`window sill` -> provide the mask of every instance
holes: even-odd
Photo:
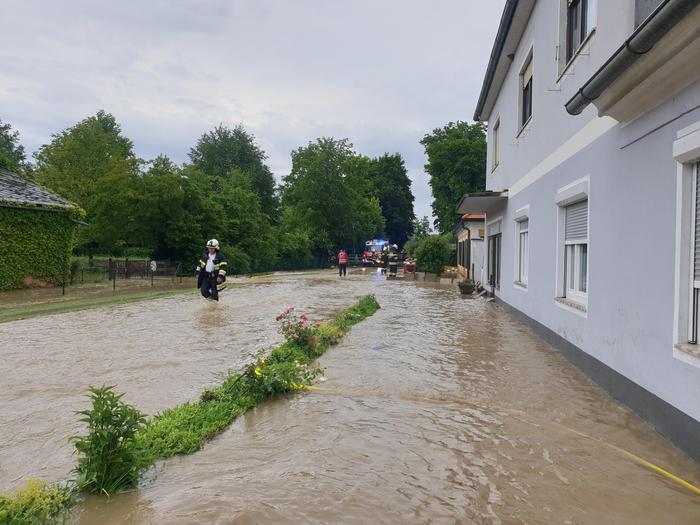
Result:
[[[593,28],[583,41],[578,47],[569,61],[565,65],[558,77],[556,81],[557,84],[568,74],[570,69],[576,61],[578,57],[582,55],[584,49],[589,43],[596,31],[596,28]]]
[[[519,139],[529,128],[533,117],[532,118],[532,114],[528,119],[522,126],[518,132],[515,139]]]
[[[518,281],[514,281],[513,283],[514,287],[523,291],[527,291],[528,285],[527,287],[527,283],[525,283]]]
[[[565,297],[559,297],[555,298],[555,304],[566,310],[580,315],[587,318],[587,305],[574,301]]]
[[[674,348],[681,352],[688,354],[700,360],[700,345],[696,344],[686,343],[678,343],[674,345]]]

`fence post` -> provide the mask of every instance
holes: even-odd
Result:
[[[114,279],[113,272],[112,264],[113,266],[112,259],[110,256],[108,263],[108,280]]]
[[[127,256],[125,259],[125,279],[129,279],[129,260]]]
[[[62,286],[62,295],[65,296],[65,292],[66,276],[65,269],[63,273]]]

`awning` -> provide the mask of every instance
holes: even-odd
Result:
[[[457,208],[456,212],[461,215],[468,213],[489,213],[505,204],[508,198],[507,191],[489,191],[474,193],[470,193],[464,194]]]

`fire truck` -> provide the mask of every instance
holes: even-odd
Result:
[[[389,241],[378,239],[374,239],[366,241],[362,262],[363,266],[373,266],[378,267],[382,265],[381,258],[383,248],[389,244]]]

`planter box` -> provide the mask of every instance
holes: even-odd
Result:
[[[460,292],[463,295],[472,295],[475,290],[475,285],[471,285],[473,286],[459,286]]]

